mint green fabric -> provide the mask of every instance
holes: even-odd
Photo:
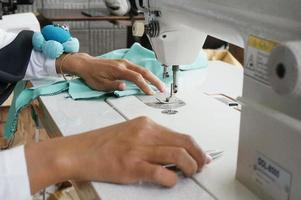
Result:
[[[119,50],[115,50],[107,53],[100,56],[98,57],[109,59],[122,59],[124,56],[129,50],[130,49],[117,49]],[[133,44],[136,45],[136,44],[137,43]]]
[[[68,83],[65,81],[58,82],[54,84],[48,85],[43,86],[36,88],[25,89],[25,81],[19,81],[16,86],[14,92],[14,97],[8,113],[8,118],[5,124],[4,129],[4,135],[6,139],[10,139],[12,137],[16,130],[17,125],[18,115],[23,108],[27,106],[35,99],[40,96],[46,96],[55,95],[62,92],[67,90],[68,88]]]
[[[90,88],[82,79],[78,78],[70,81],[59,81],[46,85],[24,89],[25,85],[24,80],[18,83],[15,89],[13,102],[9,110],[9,114],[5,126],[5,137],[8,139],[12,137],[16,130],[18,117],[19,112],[25,107],[29,105],[35,99],[40,96],[55,95],[67,91],[70,97],[75,100],[85,99],[100,98],[112,95],[119,97],[138,94],[142,93],[140,89],[136,85],[129,81],[125,81],[126,85],[126,89],[123,91],[117,91],[109,92],[97,91]],[[161,63],[157,60],[154,52],[143,47],[139,44],[135,42],[130,49],[121,49],[110,52],[99,57],[110,59],[126,59],[149,70],[168,85],[172,81],[171,76],[168,79],[162,80],[163,68]],[[180,70],[183,71],[198,69],[207,67],[208,63],[206,54],[202,51],[199,56],[193,64],[180,66]],[[171,67],[168,68],[170,74],[172,74]],[[155,90],[154,86],[151,87]]]
[[[69,83],[69,87],[68,92],[70,97],[75,100],[86,99],[98,98],[103,96],[108,93],[100,91],[98,91],[91,89],[87,84],[86,85],[82,79],[74,79],[76,80],[71,80]]]
[[[25,87],[26,82],[24,81],[19,81],[16,86],[14,90],[14,98],[13,98],[11,106],[8,113],[8,117],[4,127],[4,135],[6,139],[10,139],[13,135],[15,131],[15,127],[17,126],[17,120],[18,113],[17,111],[19,106],[16,106],[16,101],[18,98],[20,94]]]
[[[204,51],[201,51],[196,59],[194,63],[187,65],[181,65],[180,68],[181,71],[185,71],[194,70],[198,69],[205,68],[208,66],[208,62],[207,55]]]

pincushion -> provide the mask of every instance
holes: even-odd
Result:
[[[56,25],[48,25],[43,28],[42,28],[41,32],[35,32],[32,39],[33,46],[36,51],[40,51],[41,52],[47,57],[53,59],[58,58],[61,54],[66,53],[74,53],[79,51],[79,42],[77,38],[72,37],[68,27],[64,26]]]

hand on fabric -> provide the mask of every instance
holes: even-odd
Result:
[[[98,90],[105,91],[124,90],[126,87],[125,83],[120,80],[126,80],[130,81],[134,83],[145,93],[150,95],[154,93],[150,87],[149,88],[148,82],[152,84],[158,88],[162,93],[165,89],[165,86],[153,73],[148,70],[128,61],[123,59],[119,60],[106,59],[93,57],[87,54],[83,53],[79,53],[68,56],[63,62],[62,69],[64,73],[74,74],[79,76],[84,79],[87,84],[92,88]],[[59,66],[60,64],[60,57],[57,61],[57,71],[60,72]]]
[[[26,145],[25,151],[31,188],[31,192],[34,193],[51,184],[67,180],[77,180],[84,181],[89,180],[127,184],[128,183],[137,183],[141,181],[156,183],[168,187],[175,185],[177,181],[177,177],[176,173],[165,168],[161,165],[173,163],[182,170],[186,176],[191,176],[202,169],[206,163],[210,162],[206,155],[192,138],[188,135],[180,134],[159,125],[145,117],[140,117],[129,121],[75,136],[54,139],[44,142]]]

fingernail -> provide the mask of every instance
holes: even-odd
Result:
[[[158,88],[161,92],[165,92],[166,90],[166,85],[164,84],[160,84],[160,87]]]
[[[119,86],[119,90],[125,90],[126,88],[126,84],[124,83],[120,83]]]
[[[151,88],[149,94],[152,95],[156,94],[155,93]]]
[[[212,161],[212,157],[210,155],[206,154],[206,164],[208,164]]]

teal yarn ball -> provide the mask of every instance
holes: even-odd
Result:
[[[56,25],[46,25],[48,26],[43,27],[41,31],[41,32],[44,37],[46,41],[51,40],[52,40],[56,41],[60,43],[63,43],[67,41],[71,38],[71,35],[69,31],[60,26]]]
[[[52,40],[50,41],[46,41],[43,46],[42,49],[43,54],[52,59],[58,58],[64,51],[63,45],[60,43]]]
[[[46,57],[53,59],[57,58],[62,54],[65,52],[68,53],[73,53],[78,52],[80,47],[79,42],[80,41],[76,38],[71,37],[71,35],[67,26],[53,25],[48,25],[43,28],[42,27],[41,33],[36,32],[34,33],[32,38],[32,42],[34,49],[34,50],[42,52]]]
[[[71,37],[71,39],[64,43],[63,42],[64,52],[69,53],[73,53],[78,52],[80,47],[78,39],[76,38]]]
[[[34,49],[38,51],[42,51],[42,47],[45,41],[45,40],[43,36],[40,32],[35,32],[33,35],[32,42]]]

